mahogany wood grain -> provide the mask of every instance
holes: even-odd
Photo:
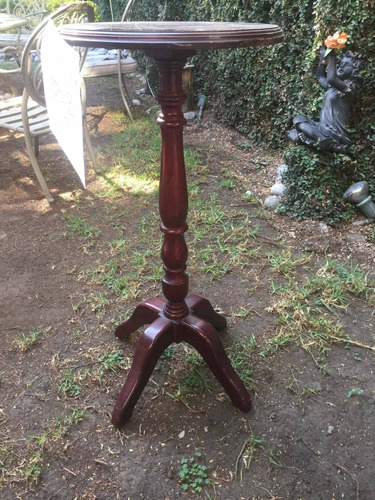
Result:
[[[161,130],[162,146],[159,196],[160,226],[164,236],[161,252],[164,272],[162,279],[162,289],[165,299],[154,297],[139,303],[130,318],[118,325],[115,335],[122,340],[144,325],[151,325],[140,335],[130,371],[115,404],[112,419],[115,426],[120,427],[130,418],[137,402],[161,354],[172,343],[187,342],[199,352],[236,407],[245,412],[252,408],[249,394],[233,368],[226,354],[217,330],[226,329],[226,319],[216,312],[208,300],[195,294],[188,296],[189,281],[186,269],[188,251],[184,235],[187,230],[188,196],[183,151],[183,128],[186,122],[180,108],[185,98],[182,87],[182,71],[187,59],[196,49],[264,45],[282,42],[282,30],[277,26],[271,25],[236,23],[178,23],[158,22],[154,23],[103,23],[61,26],[61,32],[70,45],[116,48],[136,48],[143,49],[154,58],[159,72],[160,85],[157,99],[162,109],[157,120]]]

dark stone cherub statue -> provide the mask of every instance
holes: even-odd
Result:
[[[320,59],[317,71],[317,78],[320,85],[326,90],[320,115],[319,122],[315,122],[307,116],[301,115],[295,116],[293,122],[295,128],[289,132],[289,136],[293,141],[316,149],[344,153],[348,152],[352,142],[347,128],[350,124],[355,100],[357,99],[362,81],[362,77],[360,73],[360,63],[350,51],[343,54],[338,60],[337,68],[334,49],[325,57],[325,48],[323,48],[320,55]]]

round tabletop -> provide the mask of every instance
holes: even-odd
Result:
[[[166,49],[193,51],[197,49],[211,49],[270,45],[283,42],[283,32],[277,25],[250,23],[194,22],[116,22],[114,23],[90,23],[60,26],[59,31],[66,41],[72,45],[91,47],[100,47],[112,49],[128,48],[133,49]]]

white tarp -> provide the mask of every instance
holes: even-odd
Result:
[[[47,26],[44,33],[41,46],[41,53],[44,89],[51,130],[78,174],[85,188],[86,187],[83,148],[82,111],[81,95],[81,81],[79,63],[79,54],[62,39],[54,24],[50,21]]]

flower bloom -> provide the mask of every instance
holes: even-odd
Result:
[[[328,36],[324,43],[328,49],[341,49],[345,46],[348,37],[346,33],[337,31],[333,36]]]

